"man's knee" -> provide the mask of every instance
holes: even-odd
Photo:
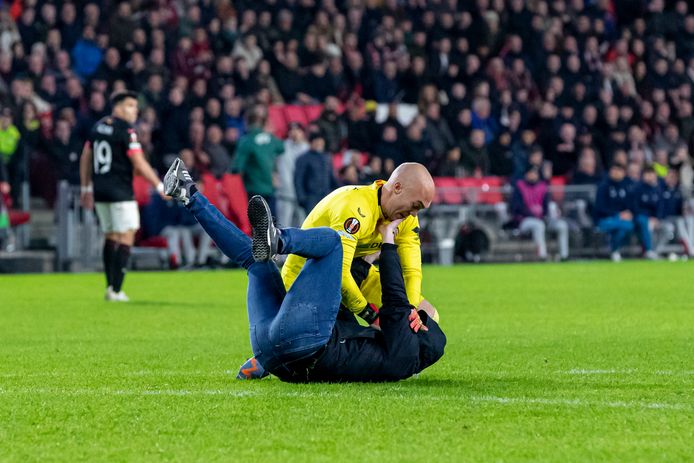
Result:
[[[620,220],[619,227],[621,231],[625,232],[629,232],[633,231],[635,227],[633,222],[630,221]]]

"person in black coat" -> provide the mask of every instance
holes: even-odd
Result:
[[[325,152],[325,140],[323,136],[320,132],[314,132],[309,135],[310,147],[311,149],[297,159],[296,164],[294,182],[298,203],[307,212],[311,211],[320,200],[332,191],[339,186],[333,171],[332,160],[330,154]]]
[[[49,147],[49,150],[55,164],[61,180],[67,180],[72,185],[80,185],[80,174],[79,170],[80,156],[82,148],[79,141],[72,135],[69,121],[60,118],[56,123],[55,136]]]

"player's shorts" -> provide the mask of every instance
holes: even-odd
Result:
[[[96,202],[95,205],[97,215],[102,229],[104,233],[123,233],[132,230],[138,230],[140,227],[140,218],[138,206],[136,201],[123,201],[121,202]]]

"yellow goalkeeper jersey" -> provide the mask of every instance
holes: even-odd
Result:
[[[343,249],[342,290],[342,302],[351,312],[358,313],[367,305],[367,298],[363,295],[368,290],[371,294],[368,301],[380,305],[380,285],[375,278],[368,278],[360,290],[351,274],[351,265],[354,257],[362,257],[379,251],[382,244],[382,238],[377,230],[377,225],[385,220],[380,205],[380,190],[385,181],[380,180],[366,186],[345,186],[334,191],[317,204],[303,223],[302,228],[328,227],[337,231],[341,237]],[[409,216],[399,225],[395,243],[398,247],[408,298],[416,308],[422,300],[421,291],[422,274],[421,269],[421,253],[419,237],[419,223],[417,217]],[[289,255],[281,272],[286,289],[290,287],[297,277],[306,259],[293,255]],[[373,294],[376,286],[378,294]]]

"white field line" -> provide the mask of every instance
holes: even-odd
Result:
[[[226,370],[140,370],[136,371],[112,371],[108,372],[100,371],[83,372],[71,371],[16,372],[0,372],[0,378],[38,378],[95,377],[125,377],[129,378],[138,377],[174,377],[178,376],[191,377],[216,377],[232,375],[236,375],[238,371]],[[583,369],[576,368],[568,370],[559,370],[554,374],[583,376],[600,375],[628,375],[637,374],[663,376],[694,376],[694,370],[652,370],[648,371],[635,369]],[[484,374],[507,375],[517,374],[515,372],[499,370],[470,370],[462,373],[463,375],[470,374]]]
[[[694,370],[664,370],[646,371],[635,369],[570,369],[572,370],[559,371],[556,373],[568,375],[583,375],[587,376],[592,375],[626,375],[639,374],[665,376],[690,376],[694,375]]]
[[[236,375],[237,371],[226,370],[224,371],[199,370],[195,371],[177,370],[143,370],[139,371],[114,371],[110,372],[98,371],[86,372],[88,373],[73,371],[55,371],[33,372],[12,372],[0,373],[0,378],[20,378],[51,377],[59,378],[68,377],[141,377],[174,376],[199,377],[212,377],[230,375]]]
[[[320,391],[315,393],[303,391],[275,391],[266,393],[250,390],[235,390],[213,389],[194,390],[180,389],[121,389],[99,388],[46,388],[20,387],[18,388],[0,388],[0,396],[12,396],[23,395],[38,396],[42,395],[55,396],[93,396],[97,397],[112,396],[167,396],[174,397],[197,396],[214,396],[240,398],[247,397],[269,398],[284,397],[290,398],[325,399],[344,398],[348,396],[341,392]],[[682,403],[669,403],[634,401],[597,401],[577,399],[558,398],[479,396],[424,395],[419,397],[423,402],[432,401],[444,401],[476,403],[493,403],[507,405],[533,405],[584,408],[613,408],[643,410],[680,410],[689,411],[694,410],[692,404]],[[398,396],[405,399],[404,395]]]

